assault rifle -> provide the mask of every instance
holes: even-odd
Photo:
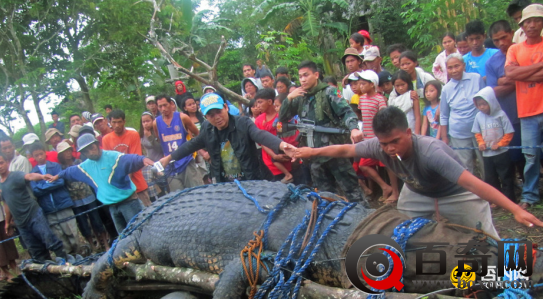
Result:
[[[301,119],[300,122],[295,124],[278,122],[276,128],[278,133],[284,133],[297,130],[301,133],[301,135],[307,137],[307,146],[313,148],[314,148],[314,132],[320,133],[335,134],[349,134],[351,130],[345,129],[328,127],[316,125],[314,121],[306,120]]]

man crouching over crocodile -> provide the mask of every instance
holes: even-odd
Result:
[[[510,200],[497,190],[479,179],[467,171],[455,152],[443,142],[432,137],[415,135],[409,128],[405,114],[399,109],[395,107],[389,107],[378,112],[373,120],[373,127],[376,137],[353,145],[336,145],[320,148],[300,148],[296,150],[295,158],[310,158],[316,156],[370,158],[379,160],[388,168],[393,170],[397,177],[403,180],[405,184],[401,191],[397,206],[397,210],[411,217],[428,217],[435,213],[443,216],[452,222],[470,227],[475,227],[477,222],[481,222],[483,230],[497,238],[498,234],[492,222],[492,218],[489,202],[508,210],[514,215],[516,221],[529,227],[538,226],[543,227],[543,222]]]

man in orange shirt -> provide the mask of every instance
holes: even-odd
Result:
[[[541,98],[543,91],[543,41],[541,34],[543,27],[543,4],[533,4],[526,7],[522,12],[522,18],[519,23],[526,35],[526,41],[512,46],[508,49],[505,67],[506,78],[516,81],[516,90],[518,114],[521,121],[521,130],[522,146],[537,146],[541,144],[541,134],[543,127],[543,102]],[[540,149],[522,149],[526,159],[524,171],[524,181],[521,202],[521,207],[525,209],[539,202],[539,171]]]
[[[121,110],[115,108],[109,115],[113,132],[104,136],[102,140],[102,148],[105,150],[112,150],[127,154],[136,154],[142,156],[142,149],[140,137],[136,131],[128,130],[125,127],[125,113]],[[151,205],[150,198],[148,192],[148,186],[140,169],[129,176],[136,187],[137,196],[146,207]]]

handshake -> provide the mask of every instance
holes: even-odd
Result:
[[[312,157],[313,153],[313,149],[308,147],[298,148],[290,144],[285,142],[281,142],[279,148],[286,154],[279,154],[271,157],[278,162],[286,162],[290,160],[293,162],[297,159],[302,158],[308,158]]]

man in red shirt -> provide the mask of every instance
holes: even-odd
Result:
[[[262,130],[267,131],[276,136],[277,136],[277,131],[273,124],[279,115],[275,110],[273,103],[275,96],[275,89],[267,88],[258,91],[255,96],[256,104],[259,109],[262,113],[255,119],[255,125]],[[262,145],[262,158],[264,163],[270,170],[274,176],[274,182],[279,180],[283,183],[289,183],[293,182],[293,175],[291,174],[292,166],[290,157],[284,154],[276,154],[270,149]]]
[[[136,131],[128,130],[125,127],[125,113],[121,110],[115,108],[109,115],[113,132],[104,136],[102,140],[102,148],[105,150],[112,150],[127,154],[134,154],[142,156],[142,149],[140,137]],[[129,176],[136,187],[136,192],[138,197],[145,206],[150,206],[151,204],[150,198],[148,192],[148,186],[140,169]]]

